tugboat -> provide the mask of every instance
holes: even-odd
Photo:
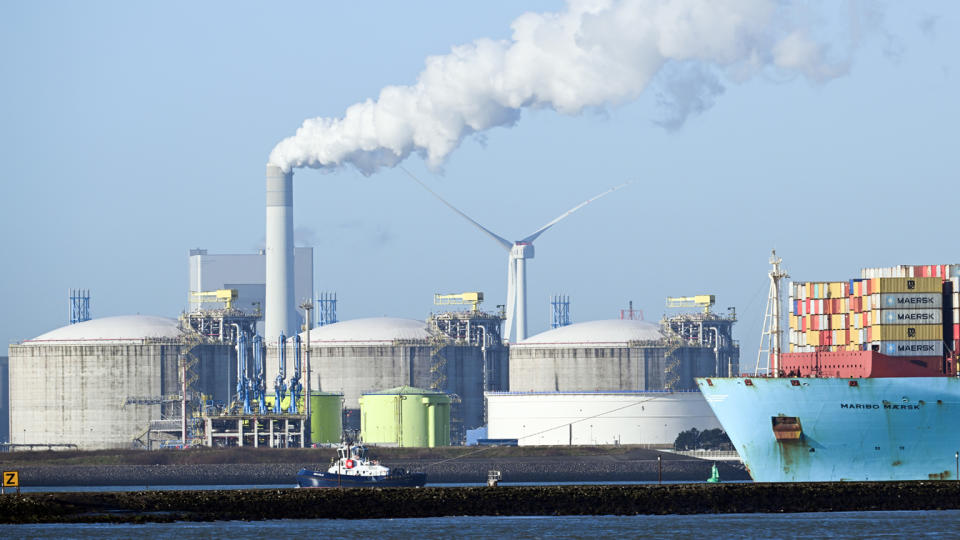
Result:
[[[401,468],[392,469],[380,464],[377,460],[368,460],[367,449],[361,444],[341,443],[338,449],[338,458],[334,459],[326,472],[302,468],[297,475],[298,487],[421,487],[425,485],[426,472],[408,472]]]

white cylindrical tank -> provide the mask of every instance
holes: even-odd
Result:
[[[492,439],[517,439],[519,445],[607,445],[616,444],[672,446],[678,434],[694,427],[701,431],[721,427],[702,394],[698,391],[683,392],[489,392],[485,394],[488,410],[488,437]]]
[[[160,317],[133,315],[96,319],[63,327],[9,347],[11,442],[25,444],[74,444],[84,450],[139,447],[149,444],[148,430],[152,421],[179,415],[180,403],[170,397],[181,393],[180,359],[187,351],[196,362],[190,366],[195,378],[192,389],[212,399],[228,402],[236,381],[232,374],[235,361],[229,344],[205,344],[194,347],[184,340],[177,320]]]
[[[266,165],[266,268],[264,328],[265,337],[268,342],[275,342],[281,332],[288,336],[299,330],[293,325],[296,319],[293,288],[294,279],[293,244],[293,173],[283,171],[280,167],[273,165]]]

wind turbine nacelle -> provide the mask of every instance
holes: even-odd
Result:
[[[533,244],[527,243],[515,243],[511,250],[511,256],[514,258],[521,258],[525,259],[530,258],[534,258],[534,248]]]

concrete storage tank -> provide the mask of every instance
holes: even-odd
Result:
[[[483,424],[484,360],[493,368],[485,371],[489,377],[486,390],[507,390],[507,349],[499,345],[488,345],[485,349],[462,340],[455,340],[440,332],[432,331],[425,321],[398,318],[383,317],[348,320],[310,330],[311,389],[329,392],[342,392],[344,397],[344,429],[360,429],[359,398],[364,394],[401,386],[425,388],[458,396],[451,416],[457,433]],[[268,347],[267,381],[273,381],[278,371],[277,347]],[[293,344],[289,339],[286,357],[288,378],[293,368]]]
[[[546,331],[511,346],[509,355],[510,391],[517,392],[636,391],[655,390],[696,390],[695,376],[715,376],[715,356],[711,348],[681,340],[662,330],[660,325],[639,320],[602,320],[574,324]]]
[[[9,377],[8,366],[9,364],[7,355],[0,357],[0,442],[9,442]]]
[[[206,343],[181,330],[178,321],[169,318],[135,315],[101,318],[66,326],[9,347],[11,442],[19,444],[75,444],[81,449],[126,448],[149,444],[151,424],[164,418],[179,418],[181,388],[180,357],[189,351],[196,361],[190,368],[196,379],[188,390],[204,394],[215,400],[229,402],[236,383],[234,352],[229,344]],[[178,424],[179,420],[161,420]]]
[[[359,400],[361,408],[361,435],[364,442],[372,444],[389,444],[404,447],[425,447],[446,446],[450,445],[450,398],[443,393],[404,386],[379,392],[364,394]]]

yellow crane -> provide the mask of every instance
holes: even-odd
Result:
[[[680,308],[701,307],[704,309],[704,313],[709,313],[710,309],[716,302],[715,295],[695,295],[697,296],[683,297],[666,297],[666,306],[672,308]]]
[[[225,304],[225,308],[229,310],[232,306],[232,303],[237,299],[238,295],[237,289],[221,289],[213,291],[191,291],[191,302],[221,302]]]
[[[435,294],[434,301],[434,305],[471,305],[473,311],[478,311],[478,305],[484,300],[483,292],[463,292],[465,293],[445,294]]]

